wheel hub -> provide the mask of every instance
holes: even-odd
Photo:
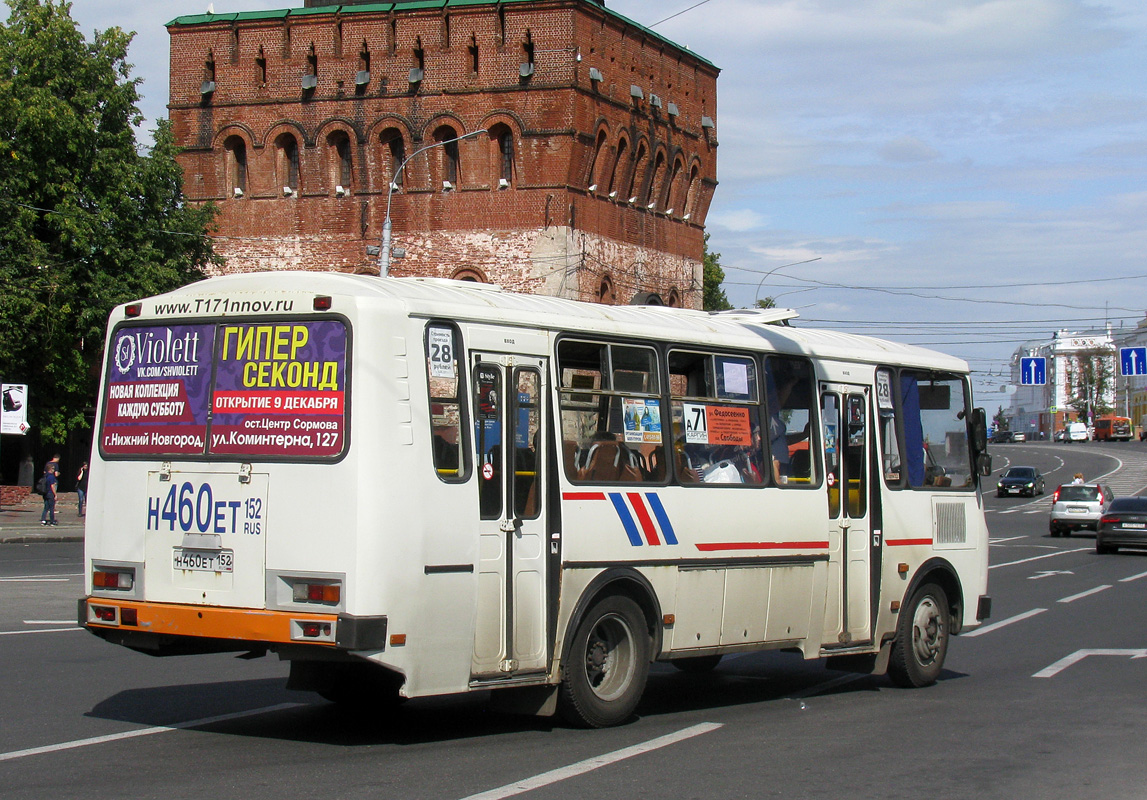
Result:
[[[934,598],[930,597],[924,597],[917,607],[913,620],[913,649],[919,663],[924,666],[932,664],[939,656],[943,635],[941,614]]]

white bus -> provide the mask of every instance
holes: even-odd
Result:
[[[289,687],[314,690],[330,700],[382,706],[407,698],[491,689],[496,702],[594,727],[620,723],[633,714],[654,660],[694,671],[713,669],[724,654],[783,648],[843,669],[889,674],[901,686],[927,686],[939,676],[951,635],[977,627],[988,615],[988,539],[978,476],[990,472],[983,410],[973,409],[966,362],[926,350],[877,339],[790,327],[791,310],[710,313],[661,307],[620,307],[509,293],[485,284],[288,271],[216,278],[114,309],[109,327],[90,485],[81,624],[108,641],[156,655],[235,651],[290,660]]]

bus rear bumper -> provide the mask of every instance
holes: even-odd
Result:
[[[125,646],[159,655],[277,649],[284,645],[308,645],[319,649],[353,651],[385,650],[387,618],[256,609],[228,608],[133,601],[86,596],[79,601],[77,622],[97,636]]]

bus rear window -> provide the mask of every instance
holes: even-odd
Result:
[[[99,439],[101,451],[107,457],[232,456],[237,458],[336,459],[346,451],[348,330],[341,320],[323,320],[127,326],[115,330],[104,389],[102,430]]]

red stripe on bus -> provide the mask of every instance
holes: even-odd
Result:
[[[699,543],[695,546],[701,551],[738,550],[767,549],[828,549],[830,542],[742,542],[720,543]]]
[[[627,493],[627,496],[634,511],[641,525],[647,541],[649,545],[653,546],[660,545],[661,543],[651,518],[645,505],[644,499],[640,493]]]
[[[606,496],[604,492],[567,492],[562,494],[563,500],[605,500]]]
[[[933,545],[933,540],[929,538],[921,538],[919,539],[886,539],[885,544],[889,546]]]

